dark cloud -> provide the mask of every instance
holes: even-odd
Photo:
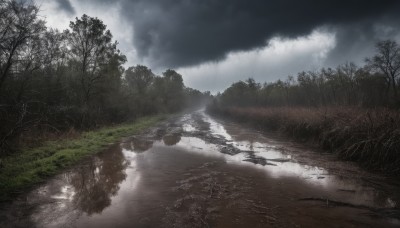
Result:
[[[63,11],[68,13],[69,14],[75,14],[75,10],[72,6],[69,0],[55,0],[55,2],[56,2],[59,9]]]
[[[308,34],[317,27],[324,26],[330,26],[339,30],[338,37],[343,44],[342,48],[357,43],[359,35],[369,34],[372,24],[378,20],[398,19],[395,15],[400,14],[399,7],[400,1],[392,0],[372,0],[368,1],[352,0],[343,1],[331,0],[322,1],[318,0],[301,1],[297,0],[255,0],[251,1],[243,0],[143,0],[117,0],[121,7],[121,15],[133,24],[134,32],[134,44],[138,52],[139,57],[145,58],[155,66],[172,67],[178,67],[195,65],[203,62],[223,59],[231,51],[247,50],[265,45],[266,40],[276,35],[295,37]],[[115,4],[116,1],[102,0],[102,3]]]
[[[400,24],[398,23],[400,18],[400,11],[396,12],[393,8],[380,18],[370,18],[366,20],[350,22],[329,29],[336,34],[336,47],[328,54],[326,61],[326,65],[333,66],[337,66],[338,64],[342,64],[347,61],[352,61],[359,65],[364,64],[365,57],[370,57],[375,51],[375,45],[377,41],[388,39],[393,39],[400,42]]]

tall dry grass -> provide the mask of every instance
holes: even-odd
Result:
[[[275,130],[286,134],[291,137],[302,140],[312,140],[319,143],[325,149],[337,153],[340,158],[358,162],[371,169],[382,171],[387,173],[400,174],[400,113],[396,111],[387,109],[368,109],[349,107],[298,108],[297,107],[243,108],[236,107],[226,108],[214,108],[208,109],[212,112],[228,116],[242,122],[247,122],[265,130]]]

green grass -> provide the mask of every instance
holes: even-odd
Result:
[[[163,119],[165,119],[165,116],[155,116],[151,117],[141,118],[132,123],[127,123],[112,127],[108,127],[93,131],[82,133],[78,139],[68,139],[45,142],[42,146],[35,148],[22,150],[19,153],[2,159],[3,167],[0,167],[0,201],[4,201],[12,199],[14,195],[18,194],[64,169],[78,162],[84,158],[99,152],[109,145],[118,141],[122,138],[133,134],[152,126]]]

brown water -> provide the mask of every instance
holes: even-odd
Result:
[[[201,110],[164,123],[146,132],[126,139],[121,143],[113,146],[79,165],[59,175],[8,205],[3,205],[0,214],[0,226],[5,227],[270,227],[400,227],[399,213],[400,184],[393,180],[364,171],[352,163],[337,161],[334,156],[275,136],[270,136],[234,123],[213,119]]]

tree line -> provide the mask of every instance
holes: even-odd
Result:
[[[250,78],[246,80],[234,83],[221,94],[218,94],[214,102],[215,105],[224,106],[304,106],[309,107],[332,106],[384,107],[400,108],[400,98],[399,94],[400,86],[400,48],[397,42],[392,40],[384,40],[376,43],[376,52],[374,56],[365,59],[365,66],[359,67],[352,63],[347,63],[340,65],[335,68],[325,68],[315,71],[303,71],[298,73],[296,77],[290,76],[285,80],[278,80],[274,82],[261,84]]]
[[[181,110],[188,105],[202,102],[210,97],[209,92],[205,93],[186,87],[183,82],[182,75],[171,69],[166,70],[161,76],[156,75],[148,67],[140,65],[130,67],[125,70],[123,66],[127,60],[125,56],[118,48],[118,42],[114,41],[111,33],[100,19],[86,15],[70,22],[69,29],[62,31],[46,27],[46,22],[39,17],[39,8],[33,3],[11,0],[0,0],[0,156],[9,153],[20,140],[23,135],[44,131],[62,132],[72,127],[78,129],[87,129],[120,122],[151,114],[173,112]]]

